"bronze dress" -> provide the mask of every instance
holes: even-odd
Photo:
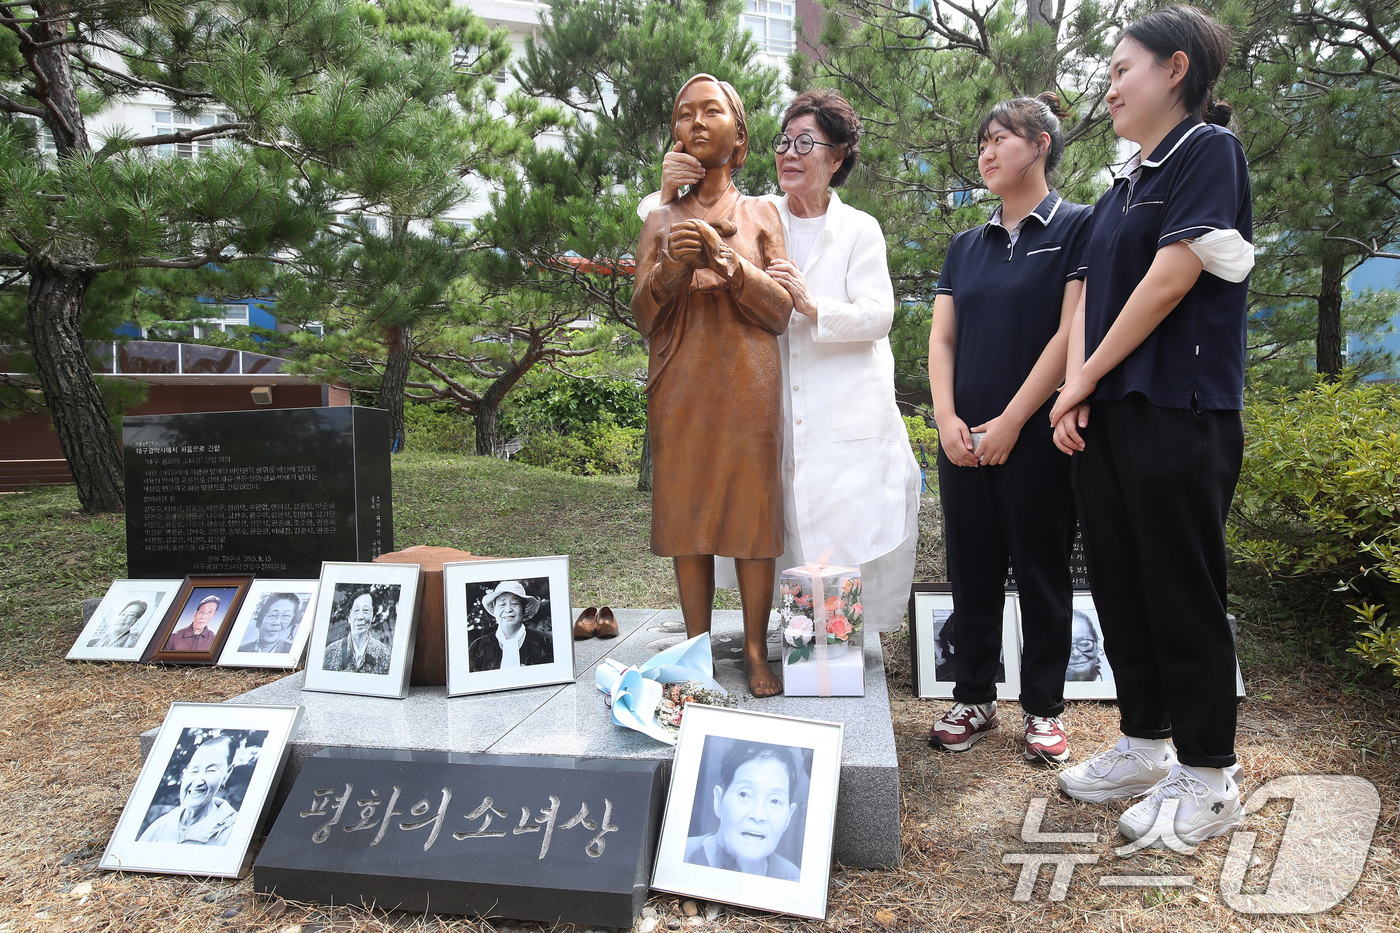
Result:
[[[649,338],[648,416],[654,466],[651,550],[659,556],[714,555],[745,559],[777,558],[783,551],[781,483],[781,373],[777,336],[786,329],[793,307],[789,294],[763,271],[774,258],[785,258],[780,218],[773,203],[740,195],[732,186],[707,212],[688,196],[649,213],[641,234],[632,309],[642,336]],[[708,221],[734,253],[722,274],[708,268],[691,271],[662,252],[672,223],[693,218]]]

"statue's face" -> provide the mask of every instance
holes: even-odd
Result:
[[[684,89],[676,105],[675,137],[682,143],[685,152],[695,157],[708,169],[726,165],[732,158],[739,138],[737,122],[718,83],[703,80],[694,82]]]

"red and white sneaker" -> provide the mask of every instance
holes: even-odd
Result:
[[[996,702],[973,704],[955,703],[931,728],[928,741],[930,746],[949,751],[966,751],[977,741],[999,727],[999,720],[996,714]]]
[[[1024,718],[1024,758],[1031,762],[1058,763],[1066,761],[1070,756],[1066,732],[1060,717],[1043,717],[1026,714]]]

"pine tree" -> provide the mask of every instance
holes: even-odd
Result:
[[[313,242],[346,196],[345,178],[389,177],[413,167],[414,154],[363,145],[365,140],[402,142],[404,125],[427,131],[432,125],[412,95],[432,80],[433,56],[380,43],[371,34],[382,18],[375,7],[338,0],[196,0],[185,4],[37,0],[0,9],[0,264],[10,288],[25,289],[26,335],[38,381],[86,511],[120,510],[124,496],[120,447],[83,349],[85,298],[103,277],[130,279],[142,270],[194,270],[268,264]],[[89,116],[116,101],[145,93],[161,94],[179,114],[217,114],[213,122],[154,134],[123,129],[99,139],[88,129]],[[197,147],[207,152],[198,159],[156,158],[160,146]],[[45,157],[36,128],[53,144],[54,156]],[[369,203],[379,191],[368,186],[356,190]]]

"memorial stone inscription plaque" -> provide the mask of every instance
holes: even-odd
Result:
[[[380,908],[619,927],[632,927],[646,899],[665,789],[662,762],[333,748],[307,759],[254,865],[254,890],[294,900],[336,904],[365,903]]]
[[[318,578],[322,560],[365,561],[394,550],[391,501],[389,415],[383,410],[356,407],[315,408],[136,416],[123,418],[128,576],[135,578],[168,577],[194,573],[255,573],[268,578]]]

